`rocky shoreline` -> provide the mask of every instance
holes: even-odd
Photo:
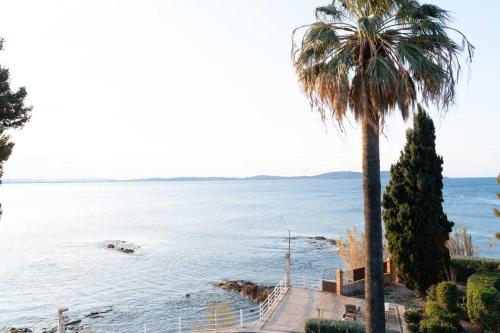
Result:
[[[86,314],[81,317],[71,318],[64,316],[63,318],[66,331],[67,332],[77,333],[89,327],[90,324],[89,319],[102,318],[104,314],[108,313],[112,311],[112,307],[110,306],[96,309]],[[10,327],[3,332],[8,333],[33,333],[32,329],[26,328],[18,328]],[[50,327],[42,330],[41,333],[57,333],[57,327]]]
[[[313,236],[315,237],[310,237],[308,238],[312,241],[324,241],[329,243],[329,244],[334,246],[337,245],[337,240],[333,239],[329,239],[323,236]]]
[[[239,280],[232,280],[214,284],[214,286],[233,293],[237,293],[245,297],[254,302],[259,303],[264,301],[272,291],[275,287],[273,286],[258,285],[254,283],[249,281]]]

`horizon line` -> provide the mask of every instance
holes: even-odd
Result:
[[[165,177],[150,177],[128,178],[121,179],[105,177],[71,178],[9,178],[2,180],[2,183],[7,184],[34,183],[89,183],[124,182],[147,182],[190,181],[216,181],[273,180],[313,179],[360,179],[363,173],[359,171],[332,171],[311,175],[302,175],[290,176],[270,175],[264,174],[242,177],[216,176],[187,176]],[[494,176],[461,176],[455,177],[447,176],[443,176],[443,178],[463,179],[464,178],[472,179],[477,178],[497,178]],[[390,171],[384,170],[380,170],[381,177],[386,177],[390,175]]]

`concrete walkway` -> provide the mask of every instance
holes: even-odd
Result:
[[[243,332],[304,332],[304,321],[309,318],[316,318],[342,320],[345,304],[352,304],[361,307],[361,314],[365,313],[364,299],[341,296],[327,292],[321,292],[308,289],[298,288],[290,288],[275,308],[267,314],[264,319],[238,331]],[[396,332],[407,332],[403,327],[402,313],[404,312],[404,307],[398,306],[397,311],[387,319],[387,329]],[[364,319],[360,318],[357,322],[364,323]]]

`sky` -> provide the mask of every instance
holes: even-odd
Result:
[[[21,130],[10,133],[16,144],[13,154],[5,166],[5,178],[116,178],[196,176],[309,175],[332,171],[361,171],[361,133],[359,125],[351,120],[342,134],[331,122],[323,123],[319,115],[312,111],[297,82],[290,56],[292,30],[299,25],[314,22],[313,9],[327,0],[211,0],[43,0],[0,0],[0,34],[5,40],[4,51],[0,52],[0,63],[10,69],[13,87],[27,86],[29,103],[34,107],[31,121]],[[495,42],[498,32],[497,15],[500,3],[488,0],[489,6],[473,6],[469,1],[441,0],[435,3],[451,11],[455,19],[452,25],[466,33],[476,50],[469,77],[466,70],[459,83],[457,101],[445,114],[429,106],[429,111],[435,121],[438,153],[444,157],[444,175],[452,177],[494,177],[500,172],[498,92],[500,44]],[[405,142],[405,132],[412,121],[405,123],[396,112],[390,117],[381,141],[381,170],[387,170],[396,161]]]

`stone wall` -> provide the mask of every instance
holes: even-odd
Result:
[[[344,275],[347,273],[337,268],[335,280],[322,280],[322,290],[324,291],[336,293],[336,294],[350,296],[362,294],[364,293],[365,273],[365,268],[361,267],[350,272],[352,277],[352,282],[345,282]],[[395,271],[394,267],[390,259],[384,262],[384,284],[390,284],[396,282],[396,278]]]

